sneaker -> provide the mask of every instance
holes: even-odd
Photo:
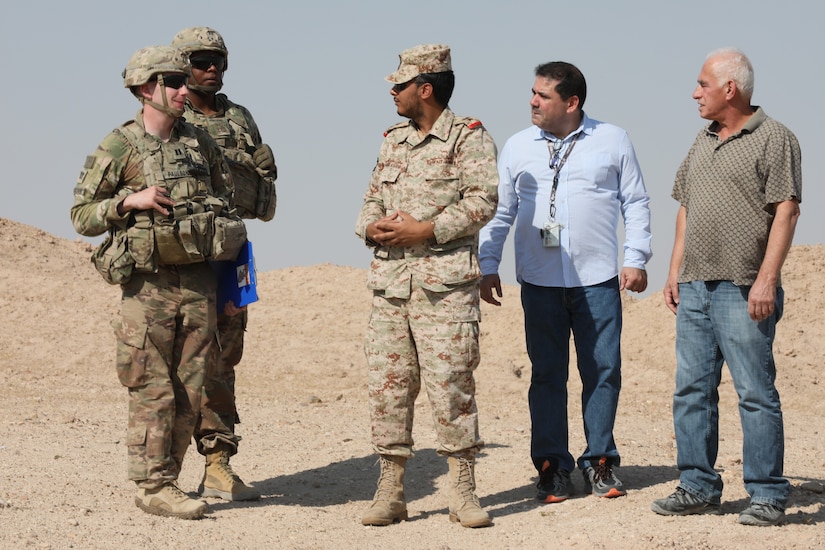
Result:
[[[773,505],[764,503],[752,503],[749,507],[741,513],[738,520],[740,524],[756,526],[768,526],[777,525],[783,518],[785,514],[783,510]]]
[[[626,495],[626,491],[623,486],[622,482],[615,476],[611,465],[606,457],[600,457],[597,467],[590,465],[583,469],[582,473],[584,478],[586,492],[594,495],[600,497],[612,498]]]
[[[537,499],[544,503],[558,503],[566,500],[571,496],[573,489],[570,474],[567,470],[559,469],[548,460],[544,460],[537,485]]]
[[[202,518],[209,510],[207,504],[203,501],[190,498],[173,483],[169,483],[154,489],[139,488],[135,500],[135,504],[146,513],[162,516],[193,520]]]
[[[676,491],[667,498],[654,500],[650,508],[653,512],[663,515],[676,515],[680,516],[696,514],[720,514],[721,510],[720,504],[711,503],[704,500],[687,492],[682,487],[677,487]]]

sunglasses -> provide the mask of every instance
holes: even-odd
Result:
[[[166,88],[179,89],[187,83],[188,79],[187,75],[173,74],[162,76],[162,80],[163,84]]]
[[[210,67],[214,65],[217,71],[220,72],[224,70],[226,66],[226,59],[220,55],[198,55],[190,57],[190,62],[193,68],[204,71],[207,71]]]
[[[415,80],[416,79],[413,79],[403,83],[396,84],[392,87],[392,91],[396,93],[397,94],[401,92],[411,85]]]

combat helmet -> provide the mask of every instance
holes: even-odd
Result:
[[[168,46],[149,46],[138,50],[132,55],[122,73],[124,87],[131,89],[133,94],[143,103],[148,104],[176,118],[182,116],[183,110],[169,108],[165,92],[162,94],[163,100],[163,106],[155,103],[141,96],[137,91],[137,87],[157,78],[159,85],[165,88],[163,80],[163,74],[182,74],[188,77],[191,76],[191,66],[187,54],[176,48]]]
[[[223,71],[228,70],[228,50],[220,33],[213,28],[202,26],[185,28],[176,34],[172,41],[171,46],[180,49],[189,56],[196,52],[207,51],[217,52],[224,56],[225,62]],[[204,86],[190,83],[189,88],[200,91],[212,92],[216,92],[220,90],[221,86]]]

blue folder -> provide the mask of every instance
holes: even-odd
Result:
[[[243,307],[258,300],[256,285],[256,272],[253,251],[251,242],[247,241],[238,254],[237,258],[233,261],[214,261],[210,262],[218,278],[217,299],[217,310],[219,314],[223,312],[226,303],[231,300],[236,307]]]

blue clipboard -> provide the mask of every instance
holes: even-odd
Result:
[[[218,278],[217,295],[217,312],[222,314],[226,303],[231,300],[236,307],[243,307],[258,300],[256,285],[257,281],[255,263],[253,252],[252,243],[247,241],[234,261],[214,261],[210,262]]]

